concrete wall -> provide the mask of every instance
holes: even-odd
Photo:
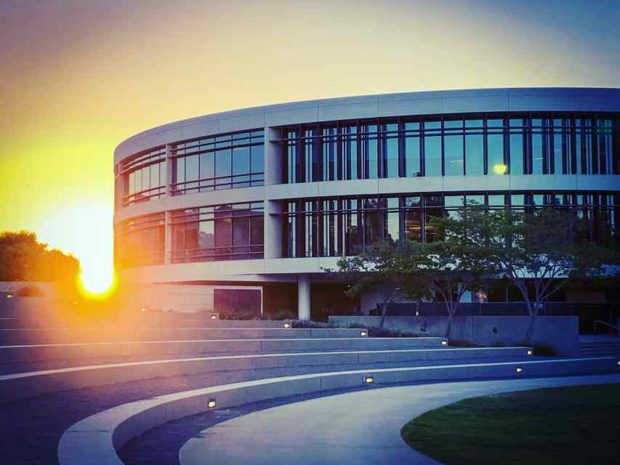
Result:
[[[509,346],[523,343],[529,322],[529,316],[456,316],[453,321],[450,336],[450,340],[465,340],[478,345],[504,345]],[[537,319],[533,337],[533,343],[550,346],[560,355],[579,355],[579,321],[577,316],[545,316]],[[447,319],[442,317],[434,317],[416,316],[404,317],[386,317],[385,324],[386,328],[412,332],[418,334],[441,337],[445,335]],[[353,324],[367,327],[379,325],[380,317],[370,316],[330,316],[329,321],[338,325],[345,325]]]

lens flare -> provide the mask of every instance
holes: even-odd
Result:
[[[103,299],[111,295],[117,287],[117,278],[115,273],[108,270],[94,269],[82,271],[78,279],[78,286],[83,296],[92,299]]]
[[[499,175],[503,175],[507,173],[507,165],[500,163],[493,165],[493,171],[494,173]]]

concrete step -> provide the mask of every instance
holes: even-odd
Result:
[[[497,358],[526,360],[530,357],[527,348],[517,347],[513,348],[470,348],[369,351],[352,351],[242,355],[186,358],[71,367],[51,370],[9,374],[0,376],[0,403],[22,399],[49,392],[109,384],[121,383],[154,378],[195,375],[201,373],[214,373],[228,371],[249,371],[276,368],[330,365],[337,367],[348,365],[364,366],[381,363],[389,363],[408,364],[422,362],[445,363],[452,360],[479,361],[489,361]]]
[[[351,389],[388,384],[471,379],[509,379],[530,376],[552,376],[618,372],[618,367],[614,358],[600,358],[582,359],[559,359],[477,364],[451,365],[428,367],[357,370],[284,377],[245,382],[180,392],[133,402],[102,411],[74,424],[63,433],[58,448],[59,465],[81,465],[87,463],[123,464],[116,451],[129,441],[152,428],[167,422],[202,412],[211,408],[229,408],[249,403],[304,394],[327,392],[339,389]]]
[[[150,319],[145,318],[144,321],[130,321],[125,323],[129,325],[141,327],[177,328],[181,327],[188,328],[198,327],[219,328],[283,328],[285,323],[291,323],[287,320],[225,320],[205,318],[189,318],[164,320]],[[25,318],[0,318],[0,329],[65,329],[67,325],[61,322],[49,319],[37,318],[23,319]],[[74,329],[98,329],[92,326],[84,326],[86,325]]]
[[[9,363],[60,360],[77,360],[85,358],[95,358],[131,356],[190,355],[213,354],[297,352],[341,350],[376,350],[430,348],[444,347],[441,338],[376,338],[362,337],[346,338],[342,337],[330,338],[300,338],[280,339],[276,338],[264,339],[177,340],[86,343],[20,345],[0,346],[0,363]]]
[[[347,328],[261,328],[230,327],[214,328],[210,327],[192,328],[159,328],[136,327],[119,329],[97,328],[80,329],[66,328],[26,329],[0,329],[0,345],[100,342],[112,341],[161,340],[227,339],[300,338],[312,338],[361,337],[366,336],[366,331],[361,329]],[[438,345],[441,338],[436,338]]]

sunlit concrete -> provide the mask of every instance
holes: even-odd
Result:
[[[429,465],[437,462],[411,448],[401,439],[400,430],[405,423],[427,411],[466,398],[497,393],[551,387],[620,382],[620,374],[612,375],[533,379],[462,382],[386,388],[342,394],[285,405],[239,417],[219,424],[202,432],[199,437],[189,440],[180,451],[181,465],[287,465],[293,463],[300,465],[367,465],[388,464]]]

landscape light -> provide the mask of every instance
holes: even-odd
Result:
[[[361,332],[360,330],[360,335],[361,337],[365,337],[368,336],[368,331],[364,330],[362,330]]]
[[[364,383],[366,384],[370,384],[374,383],[374,377],[372,375],[368,375],[364,377]]]
[[[216,402],[215,398],[210,398],[207,405],[209,409],[215,408],[216,406]]]
[[[516,373],[520,373],[524,370],[520,367],[517,367],[516,369]]]
[[[448,344],[448,340],[442,340],[441,343],[442,346],[447,346]]]
[[[283,324],[283,327],[287,329],[291,328],[291,324],[287,322]]]
[[[527,351],[527,355],[529,356],[533,355],[533,351],[531,349]]]

